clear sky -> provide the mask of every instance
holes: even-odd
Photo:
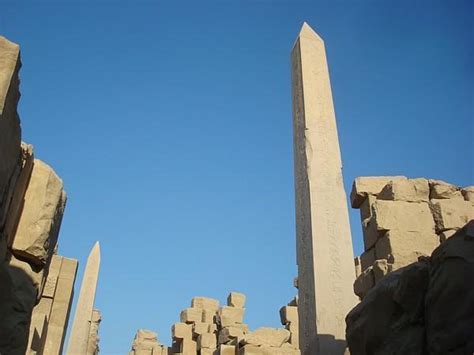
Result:
[[[35,145],[36,156],[51,164],[64,181],[69,198],[60,236],[60,254],[80,259],[79,287],[86,256],[96,240],[101,240],[102,262],[96,305],[104,314],[100,332],[102,354],[126,354],[138,327],[158,331],[161,342],[170,343],[170,327],[195,294],[224,300],[231,289],[248,295],[246,322],[252,327],[279,325],[278,311],[296,292],[291,283],[296,276],[290,69],[290,50],[304,20],[324,38],[326,44],[341,144],[346,192],[356,176],[402,174],[411,177],[439,178],[462,186],[473,184],[473,95],[473,1],[463,0],[266,1],[48,1],[0,0],[0,33],[22,46],[22,96],[20,107],[24,140]],[[358,210],[350,210],[355,253],[363,251]]]

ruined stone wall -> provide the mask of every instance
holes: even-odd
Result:
[[[361,299],[385,274],[417,261],[420,256],[429,256],[436,247],[451,236],[471,219],[474,219],[474,187],[470,186],[463,189],[443,181],[420,178],[411,179],[401,176],[391,177],[360,177],[355,180],[351,195],[351,201],[352,207],[360,209],[364,241],[364,253],[359,257],[355,259],[357,279],[354,284],[354,291]]]
[[[180,315],[180,321],[172,326],[172,346],[168,348],[158,342],[156,333],[145,330],[139,330],[135,337],[130,355],[169,355],[173,354],[194,355],[234,355],[243,354],[287,355],[300,355],[299,346],[297,298],[293,299],[288,305],[281,308],[280,315],[284,328],[260,328],[250,332],[248,325],[244,323],[245,306],[246,296],[240,293],[233,292],[228,295],[226,306],[220,306],[218,300],[204,297],[194,297],[189,308],[184,309]]]
[[[20,96],[19,87],[19,71],[21,64],[19,46],[0,36],[0,289],[0,353],[7,354],[43,353],[48,332],[58,344],[58,350],[44,352],[50,354],[59,354],[63,339],[77,266],[77,261],[67,259],[54,255],[61,222],[66,202],[66,195],[63,188],[63,182],[49,166],[40,160],[34,159],[33,146],[21,142],[21,130],[17,107]],[[49,325],[61,327],[60,337],[53,337],[53,331],[49,332]],[[59,260],[60,269],[49,272],[52,259]],[[68,294],[62,301],[62,291]],[[51,276],[58,270],[57,277]],[[36,309],[32,322],[32,312]],[[54,312],[60,305],[62,309]]]

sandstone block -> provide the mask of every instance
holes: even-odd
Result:
[[[182,339],[192,339],[192,325],[181,322],[179,323],[175,323],[172,327],[172,336],[173,338]]]
[[[428,202],[430,195],[430,188],[427,179],[421,178],[412,179],[389,181],[385,186],[379,194],[377,198],[381,200],[408,201],[406,202]]]
[[[462,193],[464,197],[465,200],[468,201],[474,202],[474,186],[469,186],[462,189]]]
[[[365,297],[367,293],[375,284],[375,279],[373,269],[373,267],[371,266],[364,270],[360,276],[356,278],[353,288],[354,288],[354,293],[361,298],[361,299]]]
[[[18,294],[22,294],[22,301],[26,304],[32,304],[31,309],[36,303],[36,301],[40,299],[45,280],[44,273],[44,269],[33,268],[32,265],[19,259],[12,255],[10,262],[10,268],[14,283],[23,291]]]
[[[204,333],[198,336],[197,345],[198,349],[208,348],[209,349],[216,349],[217,347],[217,339],[216,334],[212,333]]]
[[[431,232],[404,231],[394,230],[389,230],[384,237],[378,239],[375,247],[377,259],[385,259],[396,268],[400,268],[401,267],[417,261],[420,256],[429,256],[439,244],[439,239],[435,233]]]
[[[372,206],[375,201],[376,201],[377,197],[373,195],[368,195],[363,201],[359,208],[360,210],[361,222],[368,219],[372,217]]]
[[[285,325],[289,323],[297,323],[298,321],[298,308],[294,306],[285,306],[280,309],[280,318],[283,325]]]
[[[219,355],[219,351],[216,349],[202,348],[200,351],[200,355]]]
[[[42,297],[54,298],[57,282],[59,276],[62,263],[62,257],[57,255],[53,255],[50,264],[48,268],[48,275],[43,290]]]
[[[217,327],[215,324],[205,323],[194,323],[193,326],[193,334],[194,334],[196,338],[201,334],[206,333],[215,333],[213,332],[217,331]]]
[[[227,300],[227,305],[233,307],[244,308],[246,299],[246,297],[244,294],[236,292],[232,292],[228,295]]]
[[[435,180],[429,179],[430,191],[430,199],[463,199],[462,191],[456,186],[440,180]]]
[[[374,217],[378,231],[398,230],[405,230],[415,232],[425,232],[434,231],[434,221],[430,209],[429,204],[424,202],[416,203],[400,201],[391,201],[377,200],[373,206]]]
[[[29,339],[28,339],[27,354],[34,354],[38,353],[40,354],[44,352],[44,346],[45,344],[48,320],[52,306],[52,298],[41,298],[40,302],[34,307],[31,318]]]
[[[202,309],[202,322],[205,323],[214,323],[217,312],[217,310],[211,309]]]
[[[474,218],[474,205],[472,202],[458,199],[433,199],[431,202],[431,209],[436,225],[437,231],[442,231],[450,229],[458,229],[464,226],[469,221]]]
[[[219,301],[215,299],[204,297],[194,297],[191,303],[191,307],[204,309],[213,310],[217,312],[219,308]]]
[[[22,212],[19,220],[17,230],[12,245],[12,249],[15,254],[27,259],[33,263],[41,266],[45,265],[53,253],[57,239],[66,201],[66,196],[63,190],[63,184],[61,180],[48,165],[39,160],[35,159],[33,168],[28,186],[25,195],[25,200]]]
[[[219,317],[219,323],[220,323],[222,327],[232,326],[236,323],[243,323],[244,314],[245,310],[244,308],[231,307],[227,306],[224,306],[219,309],[218,319]]]
[[[373,264],[376,259],[375,254],[375,248],[373,247],[364,252],[360,257],[361,265],[361,270],[364,270]]]
[[[21,147],[20,163],[18,167],[18,177],[15,182],[14,186],[11,186],[12,194],[10,204],[8,209],[8,213],[5,217],[5,221],[4,234],[7,240],[8,245],[11,246],[13,239],[24,204],[24,199],[26,191],[30,178],[33,166],[34,157],[33,152],[33,146],[23,143],[22,142]],[[0,222],[1,226],[4,222]]]
[[[243,344],[247,344],[259,346],[280,347],[289,340],[290,336],[290,332],[286,329],[280,328],[269,328],[263,327],[256,330],[245,335],[242,341]]]
[[[17,111],[17,105],[20,97],[19,86],[19,78],[18,73],[21,66],[20,53],[20,49],[18,45],[0,36],[0,228],[3,228],[4,220],[8,209],[12,191],[11,181],[15,180],[14,174],[18,172],[18,167],[20,156],[21,133],[20,122]]]
[[[392,265],[388,263],[386,259],[378,259],[380,260],[376,260],[373,264],[373,269],[374,279],[375,283],[376,283],[382,279],[385,275],[392,271]]]
[[[362,222],[362,227],[364,243],[364,250],[368,250],[374,246],[377,240],[383,233],[383,232],[377,229],[377,224],[375,219],[375,215],[372,218],[364,220],[364,222]]]
[[[290,337],[289,342],[295,349],[299,349],[299,327],[298,322],[291,322],[293,323],[288,323],[285,327],[286,329],[290,331]]]
[[[240,349],[239,355],[300,355],[300,351],[296,349],[285,347],[280,347],[282,348],[277,347],[261,346],[250,345],[246,345]]]
[[[219,336],[218,338],[219,344],[232,344],[237,345],[244,336],[245,332],[244,334],[244,330],[238,327],[234,327],[230,326],[231,327],[226,327],[222,328],[219,332]]]
[[[180,347],[181,345],[180,352],[184,355],[196,355],[197,353],[197,345],[196,341],[190,339],[184,338],[185,339],[181,339],[180,344],[181,342]]]
[[[391,181],[400,180],[406,180],[407,178],[403,176],[381,176],[379,177],[359,177],[354,180],[351,193],[350,195],[351,205],[354,208],[359,208],[360,206],[368,195],[378,195],[385,185]]]
[[[184,310],[183,310],[180,315],[180,321],[183,323],[197,323],[202,322],[203,315],[202,309],[198,308],[188,308]]]
[[[219,355],[236,355],[238,354],[238,350],[237,346],[233,345],[227,345],[221,344],[219,347]]]

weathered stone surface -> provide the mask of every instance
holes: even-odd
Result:
[[[44,351],[49,316],[52,308],[52,304],[53,300],[50,298],[46,298],[42,297],[40,301],[33,309],[31,318],[31,322],[29,327],[30,331],[28,341],[27,354],[42,354]]]
[[[191,303],[191,307],[195,308],[199,308],[209,310],[213,310],[217,312],[219,308],[219,301],[215,299],[204,297],[194,297]]]
[[[183,310],[180,315],[180,321],[184,323],[191,323],[202,322],[203,317],[203,313],[201,308],[188,308],[184,310]]]
[[[12,249],[15,254],[24,258],[35,264],[42,266],[46,264],[53,253],[56,244],[63,213],[65,208],[66,198],[62,181],[48,165],[39,160],[35,159],[31,176],[25,195],[25,201],[18,225],[12,245]]]
[[[474,350],[474,339],[473,335],[474,323],[474,221],[470,221],[466,226],[438,247],[432,254],[430,276],[425,302],[425,312],[426,338],[428,353],[433,355],[452,354],[472,354]]]
[[[474,202],[474,186],[469,186],[462,189],[462,193],[464,197],[465,200],[468,201]]]
[[[428,203],[423,202],[419,203],[415,203],[400,201],[389,201],[377,200],[373,206],[374,216],[377,226],[377,230],[381,231],[396,230],[400,230],[424,232],[434,231],[434,223]]]
[[[200,355],[219,355],[219,351],[217,349],[203,348],[200,351]]]
[[[15,187],[11,186],[12,192],[12,196],[5,220],[4,235],[7,240],[8,246],[11,246],[21,213],[23,209],[26,190],[28,186],[33,166],[34,157],[33,152],[33,146],[23,143],[22,142],[21,149],[20,162],[18,166],[18,177],[15,182]]]
[[[367,250],[360,256],[361,266],[361,270],[364,270],[373,264],[376,259],[375,254],[375,248],[371,248]]]
[[[20,47],[0,35],[0,228],[3,228],[13,189],[13,183],[16,177],[20,156],[21,133],[20,122],[17,111],[17,105],[20,97],[19,86],[19,78],[18,73],[21,67],[20,52]]]
[[[220,323],[222,327],[232,326],[236,323],[243,323],[244,314],[245,310],[244,308],[231,307],[227,306],[224,306],[219,309],[218,319],[219,317],[219,323]]]
[[[454,185],[440,180],[435,180],[431,179],[429,180],[430,190],[430,199],[463,199],[462,193],[458,187]]]
[[[364,249],[367,250],[373,247],[375,244],[377,240],[383,233],[384,232],[377,229],[377,224],[374,215],[372,218],[364,220],[362,223],[362,227],[364,244]]]
[[[158,342],[157,335],[156,333],[148,330],[143,329],[139,329],[136,334],[132,345],[132,349],[129,355],[167,355],[168,353],[167,348],[166,348]]]
[[[392,265],[388,263],[386,259],[379,259],[374,262],[372,267],[373,271],[374,279],[375,283],[376,283],[382,279],[386,274],[392,271],[393,271],[393,269]]]
[[[386,354],[424,354],[424,330],[422,324],[424,297],[428,284],[429,262],[424,260],[392,272],[379,281],[375,287],[371,289],[359,304],[347,315],[346,320],[347,325],[346,336],[351,355]]]
[[[350,289],[355,277],[352,245],[345,190],[343,185],[341,157],[324,42],[305,22],[292,50],[292,81],[295,178],[298,285],[300,305],[301,348],[303,354],[324,354],[337,353],[344,344],[344,317],[357,301]]]
[[[256,330],[245,335],[242,341],[243,344],[247,344],[259,346],[280,347],[289,340],[290,336],[290,332],[286,329],[278,328],[269,328],[263,327]]]
[[[246,345],[239,350],[239,355],[300,355],[300,351],[292,348],[283,347],[283,348],[264,346]]]
[[[415,179],[404,179],[391,181],[387,183],[378,195],[376,199],[385,200],[403,201],[410,202],[428,202],[430,195],[430,188],[427,179],[421,178]]]
[[[372,265],[362,272],[360,276],[355,280],[353,287],[354,293],[361,298],[364,298],[367,293],[375,284],[375,279]]]
[[[474,218],[474,205],[472,202],[459,199],[433,199],[430,204],[434,219],[436,223],[436,228],[439,232],[450,229],[458,229],[464,226],[469,221]]]
[[[370,219],[372,216],[372,206],[375,201],[376,201],[377,197],[374,195],[367,195],[367,196],[362,203],[359,208],[360,212],[361,220],[362,223],[365,220]]]
[[[280,318],[283,325],[285,325],[289,323],[297,323],[298,321],[298,308],[294,306],[285,306],[280,309]]]
[[[246,297],[244,294],[236,292],[232,292],[228,295],[227,300],[227,305],[229,306],[241,308],[244,308],[246,299]]]
[[[237,347],[234,345],[227,345],[221,344],[219,347],[219,355],[238,355],[237,351]]]
[[[205,323],[211,323],[215,322],[215,319],[217,314],[217,310],[206,309],[202,309],[202,322]]]
[[[291,322],[293,323],[288,323],[285,327],[290,333],[290,337],[289,342],[295,349],[299,349],[299,327],[298,322]]]
[[[211,349],[215,349],[217,346],[217,339],[216,334],[210,333],[204,333],[200,335],[199,336],[197,342],[197,348],[199,349],[206,348]]]
[[[62,354],[65,336],[67,331],[67,327],[73,298],[75,278],[76,278],[78,264],[77,260],[62,257],[58,257],[61,258],[61,266],[56,285],[53,302],[49,319],[48,320],[48,329],[45,344],[45,354]]]
[[[401,267],[417,261],[420,256],[429,256],[439,244],[439,237],[433,232],[406,231],[394,230],[389,230],[383,237],[378,239],[375,248],[376,259],[387,259],[388,263],[393,264],[395,268]]]
[[[354,180],[351,193],[350,195],[351,205],[354,208],[359,208],[366,198],[366,197],[370,195],[377,196],[388,182],[393,181],[404,180],[408,179],[404,176],[372,176],[370,177],[359,177]]]
[[[243,329],[242,329],[238,327],[229,326],[231,327],[226,327],[222,328],[219,332],[219,344],[232,344],[237,345],[244,336],[245,333]]]
[[[102,319],[100,311],[94,309],[93,311],[91,320],[89,336],[87,348],[87,355],[98,355],[99,353],[99,341],[100,339],[98,334],[99,332],[99,326]]]
[[[201,334],[206,333],[212,333],[216,331],[217,330],[217,326],[215,324],[205,323],[194,323],[193,326],[193,333],[196,338]]]
[[[60,272],[63,257],[57,255],[53,255],[48,269],[48,275],[43,289],[42,296],[43,297],[55,298],[54,297],[57,283]]]
[[[192,325],[180,322],[181,323],[175,323],[172,327],[172,336],[173,338],[184,339],[191,339],[192,337]]]

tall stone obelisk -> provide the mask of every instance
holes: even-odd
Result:
[[[355,271],[346,195],[343,184],[341,157],[324,42],[308,24],[304,23],[292,51],[292,82],[296,207],[297,259],[298,268],[300,347],[303,355],[343,355],[345,348],[345,317],[348,312],[357,302],[352,286],[355,278]]]
[[[100,247],[99,242],[96,242],[89,255],[85,269],[80,292],[76,308],[74,321],[68,344],[67,355],[83,355],[87,354],[87,349],[93,313],[93,309],[99,271],[100,263]]]

